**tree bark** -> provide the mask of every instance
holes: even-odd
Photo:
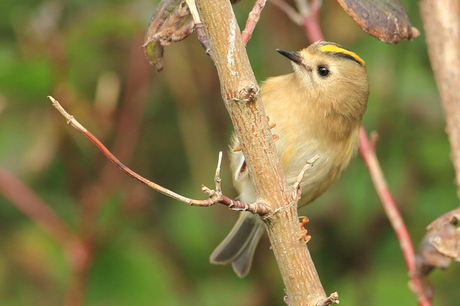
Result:
[[[452,151],[451,156],[456,172],[456,177],[455,181],[458,187],[457,193],[460,198],[460,13],[458,0],[420,0],[421,14],[424,25],[429,56],[431,64],[440,94],[447,124],[447,131]]]
[[[284,281],[289,305],[315,305],[326,297],[307,247],[299,238],[301,232],[297,212],[297,191],[287,184],[275,149],[275,145],[262,104],[259,87],[253,74],[239,28],[229,1],[225,0],[196,0],[197,8],[210,44],[212,56],[218,72],[223,100],[231,118],[256,189],[257,201],[269,206],[276,212],[265,217],[265,221],[272,247]]]

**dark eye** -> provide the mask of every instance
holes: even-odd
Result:
[[[317,71],[318,73],[321,77],[325,77],[329,75],[330,73],[329,69],[325,68],[327,67],[322,66],[318,66]]]

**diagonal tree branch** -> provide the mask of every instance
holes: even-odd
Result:
[[[291,186],[287,185],[275,148],[274,142],[260,97],[259,88],[251,68],[236,20],[228,0],[196,0],[198,10],[208,38],[221,84],[221,94],[232,121],[253,180],[258,201],[265,203],[278,212],[265,218],[265,222],[272,248],[284,281],[289,305],[307,305],[312,306],[327,298],[321,284],[308,249],[298,238],[301,233],[297,212],[297,191]]]

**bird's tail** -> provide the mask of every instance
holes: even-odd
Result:
[[[263,223],[258,216],[248,212],[241,212],[239,218],[233,228],[227,236],[217,247],[210,256],[210,262],[214,264],[226,264],[232,262],[232,265],[235,272],[239,277],[243,277],[247,275],[250,269],[254,253],[258,243],[263,233]]]

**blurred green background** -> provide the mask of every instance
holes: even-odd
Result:
[[[204,199],[200,184],[211,186],[219,149],[226,152],[232,127],[221,100],[218,78],[212,62],[205,54],[194,35],[165,49],[165,70],[155,74],[140,48],[150,17],[159,1],[131,0],[80,0],[58,1],[23,0],[0,2],[0,165],[2,173],[10,173],[18,178],[65,222],[84,243],[82,250],[57,241],[45,230],[21,211],[17,203],[0,193],[0,305],[74,305],[80,302],[87,305],[283,305],[283,285],[267,239],[261,241],[251,274],[244,279],[237,279],[230,266],[215,266],[208,263],[210,253],[229,231],[237,217],[236,213],[218,205],[208,209],[190,207],[154,192],[115,169],[89,141],[65,123],[46,97],[52,95],[127,165],[147,178],[189,197]],[[321,22],[326,39],[339,43],[355,51],[366,61],[371,87],[368,110],[364,118],[366,128],[379,134],[377,153],[396,201],[400,208],[416,246],[424,235],[426,226],[440,215],[458,206],[453,170],[440,101],[427,56],[423,27],[415,0],[402,1],[421,37],[389,46],[362,32],[334,0],[322,1]],[[417,305],[414,296],[407,286],[408,275],[397,239],[386,217],[361,158],[357,157],[326,194],[302,211],[310,217],[308,229],[313,238],[308,244],[326,292],[338,291],[341,305]],[[298,50],[309,45],[305,33],[274,6],[268,3],[247,49],[257,80],[291,72],[291,67],[274,49]],[[456,305],[460,299],[460,266],[454,262],[447,271],[434,271],[431,276],[435,291],[434,305]],[[245,0],[234,6],[241,29],[254,2]],[[226,154],[222,174],[225,193],[234,197]],[[88,262],[87,269],[76,271],[75,262]]]

